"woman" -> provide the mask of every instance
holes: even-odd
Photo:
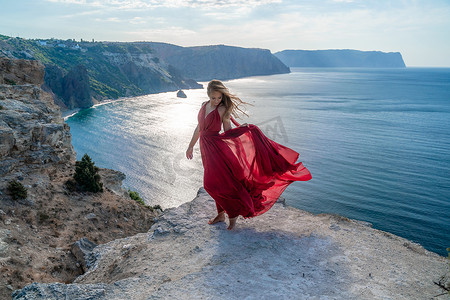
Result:
[[[243,113],[238,106],[244,102],[230,93],[223,83],[217,80],[208,83],[207,93],[209,97],[209,101],[203,103],[198,115],[198,123],[186,153],[188,160],[193,158],[193,148],[199,138],[202,161],[204,169],[204,188],[215,201],[218,214],[207,223],[212,224],[225,221],[225,212],[228,216],[229,222],[228,230],[234,229],[238,215],[248,218],[260,215],[270,209],[288,185],[294,181],[305,181],[311,179],[311,175],[301,162],[297,163],[298,153],[269,139],[254,125],[239,125],[231,115],[237,116],[237,112]],[[238,127],[231,129],[231,121]],[[219,135],[222,125],[224,132]]]

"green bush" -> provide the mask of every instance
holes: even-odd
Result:
[[[76,182],[82,190],[96,193],[103,191],[103,185],[100,181],[100,176],[98,173],[99,168],[95,166],[95,164],[86,153],[82,158],[82,160],[76,162],[76,166],[75,171],[74,178]]]
[[[132,191],[129,189],[128,188],[128,193],[131,199],[135,200],[137,202],[142,205],[143,205],[152,211],[157,210],[155,209],[160,209],[162,212],[162,209],[160,205],[150,206],[145,204],[145,203],[138,193],[139,192]]]
[[[27,189],[19,182],[15,180],[9,182],[7,189],[10,195],[12,196],[13,200],[24,199],[27,197]]]
[[[130,198],[143,205],[145,205],[145,203],[138,193],[139,192],[132,191],[129,189],[128,191]]]

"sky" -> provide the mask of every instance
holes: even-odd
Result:
[[[273,53],[287,49],[315,50],[320,49],[352,49],[368,51],[400,52],[407,66],[427,67],[450,67],[450,0],[298,0],[94,0],[0,0],[0,34],[24,38],[41,39],[53,38],[64,39],[131,42],[136,41],[146,41],[165,42],[182,46],[192,46],[221,44],[244,47],[269,49]]]

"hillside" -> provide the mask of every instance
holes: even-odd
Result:
[[[276,55],[283,63],[290,67],[356,67],[379,68],[401,68],[406,66],[401,55],[399,52],[392,52],[388,53],[377,51],[340,50],[285,50],[274,54]]]
[[[0,56],[12,58],[34,59],[39,61],[45,65],[45,84],[44,89],[54,94],[55,102],[65,109],[82,108],[92,106],[95,100],[112,99],[123,97],[201,87],[198,83],[191,79],[186,78],[175,69],[157,57],[155,52],[149,45],[132,43],[93,42],[69,40],[30,40],[0,36]]]
[[[289,69],[268,50],[243,48],[219,45],[215,46],[185,47],[162,43],[144,42],[134,42],[130,43],[63,40],[49,39],[45,40],[14,38],[0,35],[0,57],[38,60],[45,65],[45,85],[42,87],[53,95],[55,103],[59,105],[63,110],[90,107],[97,101],[124,97],[202,87],[195,80],[207,81],[213,79],[231,79],[249,76],[288,73]]]
[[[150,45],[155,51],[159,57],[173,66],[186,76],[195,80],[206,81],[213,79],[225,80],[251,76],[288,73],[291,71],[285,65],[268,50],[263,49],[235,47],[222,45],[188,47],[184,47],[163,43],[159,43],[152,42],[146,44]]]

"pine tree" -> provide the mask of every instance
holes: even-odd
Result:
[[[76,161],[76,167],[74,177],[75,180],[83,190],[96,193],[99,192],[103,192],[103,185],[100,181],[100,176],[98,173],[99,168],[95,166],[95,164],[87,154],[85,154],[80,161]]]
[[[22,199],[26,199],[27,197],[27,189],[19,182],[15,180],[9,182],[7,189],[14,201],[15,200]]]

